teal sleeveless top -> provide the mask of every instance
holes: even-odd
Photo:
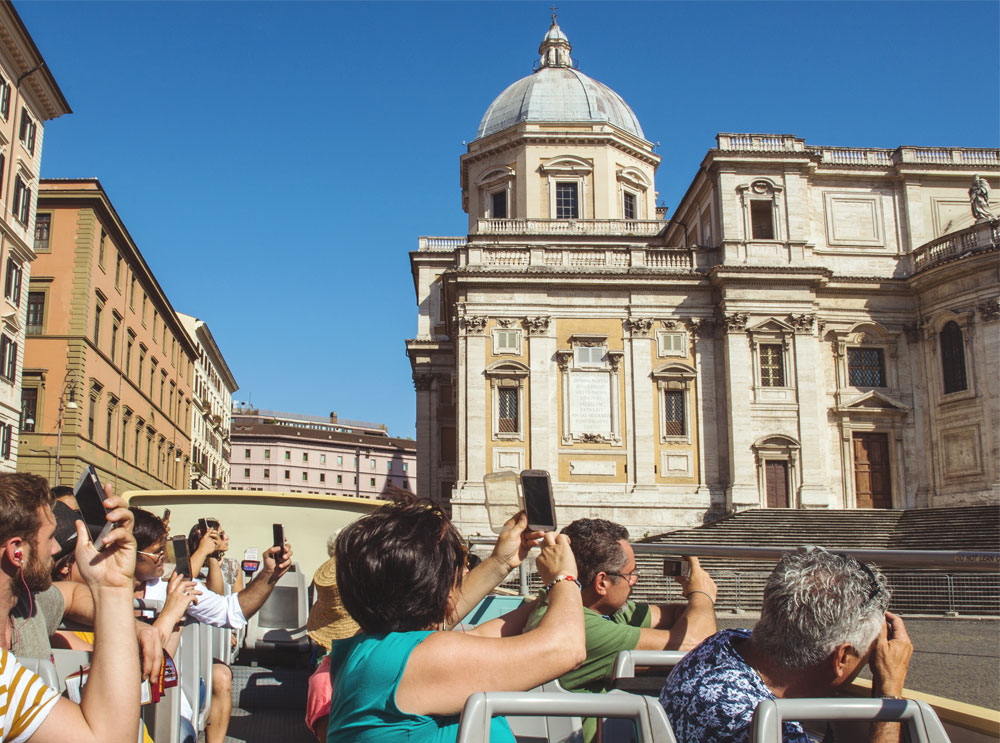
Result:
[[[358,635],[333,642],[330,657],[332,694],[327,743],[455,743],[459,726],[459,715],[445,716],[425,716],[405,713],[396,706],[395,695],[410,654],[432,632],[418,631],[381,635]],[[497,717],[491,721],[491,740],[500,743],[516,743],[505,718]]]

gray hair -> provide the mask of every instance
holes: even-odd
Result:
[[[841,645],[850,645],[858,655],[865,655],[880,631],[890,595],[886,580],[876,568],[867,568],[851,557],[828,552],[819,547],[784,555],[770,576],[765,589],[760,619],[752,631],[753,642],[781,667],[800,670],[819,664]]]

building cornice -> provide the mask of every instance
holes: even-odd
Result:
[[[21,85],[27,87],[38,106],[37,112],[46,120],[54,119],[64,114],[73,113],[69,105],[25,25],[11,2],[0,2],[0,42],[9,60],[14,67],[11,71],[15,78],[14,83],[21,81]]]

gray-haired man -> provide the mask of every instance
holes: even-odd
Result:
[[[680,743],[744,743],[749,740],[750,723],[757,704],[764,699],[825,697],[854,679],[867,662],[873,674],[873,696],[900,697],[913,648],[901,618],[886,611],[890,595],[882,575],[852,558],[816,549],[784,556],[768,579],[759,621],[752,630],[723,630],[710,637],[685,657],[669,676],[659,697]],[[873,723],[870,738],[871,743],[887,743],[900,740],[898,723]],[[799,723],[785,723],[784,743],[806,743],[809,739]]]

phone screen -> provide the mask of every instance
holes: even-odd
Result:
[[[273,524],[273,546],[278,547],[284,547],[285,539],[284,541],[283,524]]]
[[[551,493],[551,484],[547,473],[541,472],[536,474],[525,471],[521,473],[521,480],[525,509],[529,526],[537,530],[552,531],[556,530],[556,521]]]
[[[88,466],[83,471],[74,489],[74,494],[94,545],[99,552],[103,547],[103,538],[117,525],[107,521],[107,510],[103,503],[105,497],[103,488],[93,466]]]
[[[176,570],[179,574],[189,578],[191,577],[191,570],[187,540],[184,536],[171,537],[171,542],[173,547]]]

